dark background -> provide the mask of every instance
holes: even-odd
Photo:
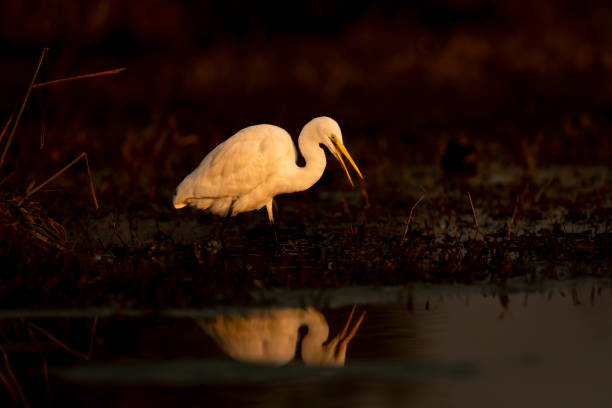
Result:
[[[0,118],[3,123],[22,100],[42,47],[51,48],[40,81],[127,66],[127,70],[119,75],[68,83],[34,91],[3,172],[12,171],[11,184],[21,187],[52,173],[82,151],[87,151],[102,195],[114,184],[143,185],[165,197],[212,147],[246,125],[272,122],[287,129],[295,138],[308,119],[325,114],[340,122],[347,146],[366,174],[381,163],[439,163],[448,140],[463,138],[475,145],[479,161],[516,164],[526,168],[557,163],[611,164],[612,84],[612,9],[607,2],[543,1],[534,2],[459,0],[400,2],[328,1],[272,3],[221,1],[209,2],[161,0],[128,2],[115,0],[93,2],[67,1],[0,2],[0,73],[2,80]],[[46,129],[44,150],[38,149],[43,117]],[[85,175],[76,175],[63,183],[84,185]]]

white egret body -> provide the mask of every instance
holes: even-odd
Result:
[[[306,163],[305,167],[299,167],[296,162],[298,154],[289,134],[280,127],[266,124],[251,126],[241,130],[212,150],[202,161],[199,166],[182,181],[177,188],[173,201],[174,206],[178,209],[189,205],[223,216],[236,214],[259,209],[266,206],[270,222],[274,222],[272,207],[274,195],[306,190],[319,180],[326,166],[325,153],[320,145],[325,145],[340,162],[352,184],[352,179],[342,159],[343,153],[362,179],[362,175],[343,144],[340,128],[336,121],[328,117],[318,117],[306,124],[300,133],[298,144]]]
[[[280,365],[287,364],[295,357],[299,336],[300,327],[307,327],[307,333],[302,340],[301,347],[301,353],[304,363],[308,365],[332,365],[339,366],[344,364],[347,346],[349,342],[355,335],[364,317],[364,312],[351,331],[347,333],[354,311],[354,307],[346,324],[341,332],[326,343],[329,335],[329,326],[324,316],[318,311],[312,308],[298,309],[255,309],[242,316],[221,316],[213,319],[201,320],[198,323],[213,339],[222,350],[231,357],[237,360],[250,363]]]

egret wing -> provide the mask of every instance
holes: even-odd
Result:
[[[267,182],[271,177],[278,173],[288,160],[295,162],[296,152],[290,137],[285,131],[277,127],[269,125],[259,125],[244,129],[233,136],[218,146],[207,155],[195,172],[194,194],[198,197],[210,197],[239,196],[247,193],[263,183]]]

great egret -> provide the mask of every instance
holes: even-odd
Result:
[[[318,311],[312,308],[255,309],[242,316],[220,316],[213,319],[199,320],[198,324],[208,333],[222,350],[231,357],[237,360],[250,363],[280,365],[289,363],[295,357],[300,327],[307,327],[307,333],[302,340],[301,347],[302,359],[306,365],[321,365],[342,366],[345,362],[347,346],[356,333],[365,316],[364,311],[350,332],[347,332],[355,310],[354,306],[341,333],[325,343],[329,335],[329,326],[324,316]]]
[[[242,212],[257,210],[266,206],[270,224],[274,224],[273,209],[273,199],[275,195],[306,190],[319,180],[326,166],[325,153],[320,145],[326,146],[342,165],[352,185],[354,185],[348,170],[342,158],[343,154],[363,180],[362,174],[344,146],[340,128],[336,121],[328,117],[319,117],[310,121],[303,127],[298,140],[300,151],[307,163],[303,168],[296,164],[297,152],[290,136],[284,129],[273,125],[263,124],[248,127],[241,130],[212,150],[202,161],[199,166],[182,181],[177,188],[173,200],[174,207],[178,209],[190,205],[228,218]]]

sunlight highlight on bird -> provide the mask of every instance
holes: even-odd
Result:
[[[321,146],[325,146],[337,158],[347,175],[351,184],[354,185],[348,169],[343,160],[344,155],[362,179],[362,174],[344,146],[340,128],[336,121],[328,117],[318,117],[307,123],[302,130],[298,139],[299,149],[307,164],[303,167],[297,165],[297,150],[289,134],[280,127],[266,124],[251,126],[241,130],[212,150],[202,161],[199,166],[182,181],[177,188],[173,201],[175,209],[191,206],[223,216],[234,216],[239,213],[255,210],[266,207],[270,223],[274,223],[273,210],[273,199],[275,195],[306,190],[319,180],[326,166],[325,154]]]

